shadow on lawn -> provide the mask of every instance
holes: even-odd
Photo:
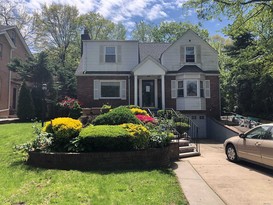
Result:
[[[153,168],[147,169],[110,169],[106,170],[102,169],[94,170],[87,170],[67,169],[50,169],[32,166],[27,164],[27,163],[26,159],[19,159],[17,160],[12,162],[9,166],[12,168],[18,169],[22,169],[28,171],[39,173],[49,171],[47,170],[64,171],[78,171],[84,173],[94,173],[102,175],[117,174],[131,173],[138,172],[148,172],[157,171],[163,174],[168,175],[175,176],[175,175],[173,171],[173,165],[169,168],[159,168],[151,169]]]

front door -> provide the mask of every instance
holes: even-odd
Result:
[[[155,87],[154,82],[156,81],[152,80],[142,80],[142,106],[145,107],[155,107]]]

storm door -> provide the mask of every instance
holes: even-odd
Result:
[[[155,107],[155,81],[153,80],[142,80],[142,106],[145,107]]]

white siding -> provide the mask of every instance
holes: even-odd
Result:
[[[176,109],[179,110],[195,110],[197,111],[206,110],[206,102],[205,98],[195,97],[183,97],[181,98],[177,98],[177,102],[176,100],[177,105]]]
[[[199,57],[201,61],[200,63],[198,58],[197,60],[196,58],[196,63],[189,63],[192,65],[196,65],[205,71],[218,71],[218,56],[216,51],[192,31],[187,31],[182,37],[166,50],[162,56],[162,63],[168,70],[173,71],[179,70],[182,66],[186,64],[185,62],[181,62],[182,59],[184,61],[183,57],[181,60],[180,52],[184,53],[182,49],[186,46],[194,46],[196,50],[196,56],[195,56],[197,59],[199,51],[201,53],[201,57]]]
[[[138,42],[136,41],[84,41],[83,51],[84,65],[85,66],[84,70],[87,71],[131,71],[138,63]],[[101,49],[102,47],[104,48],[106,46],[115,46],[116,48],[117,63],[111,63],[99,62],[102,61],[102,56],[100,55],[104,55],[104,50],[102,53]]]

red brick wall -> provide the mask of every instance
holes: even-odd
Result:
[[[176,99],[172,99],[171,96],[171,80],[175,80],[175,76],[165,76],[165,107],[167,108],[171,108],[176,109]]]
[[[129,96],[128,83],[128,77],[126,76],[119,76],[115,77],[111,76],[78,76],[77,79],[77,97],[80,102],[81,102],[83,107],[101,107],[102,105],[107,103],[113,107],[116,107],[122,105],[129,105],[129,101],[128,94]],[[126,95],[127,99],[126,100],[116,99],[104,99],[94,100],[94,80],[126,80],[126,89],[127,93]],[[133,100],[134,92],[133,86],[134,84],[133,79],[131,76],[130,87],[130,94],[131,98],[130,100],[130,104],[134,104],[134,98]]]
[[[218,119],[220,118],[220,100],[219,83],[219,76],[208,76],[207,75],[206,80],[210,80],[211,98],[206,99],[206,105],[207,115]]]

